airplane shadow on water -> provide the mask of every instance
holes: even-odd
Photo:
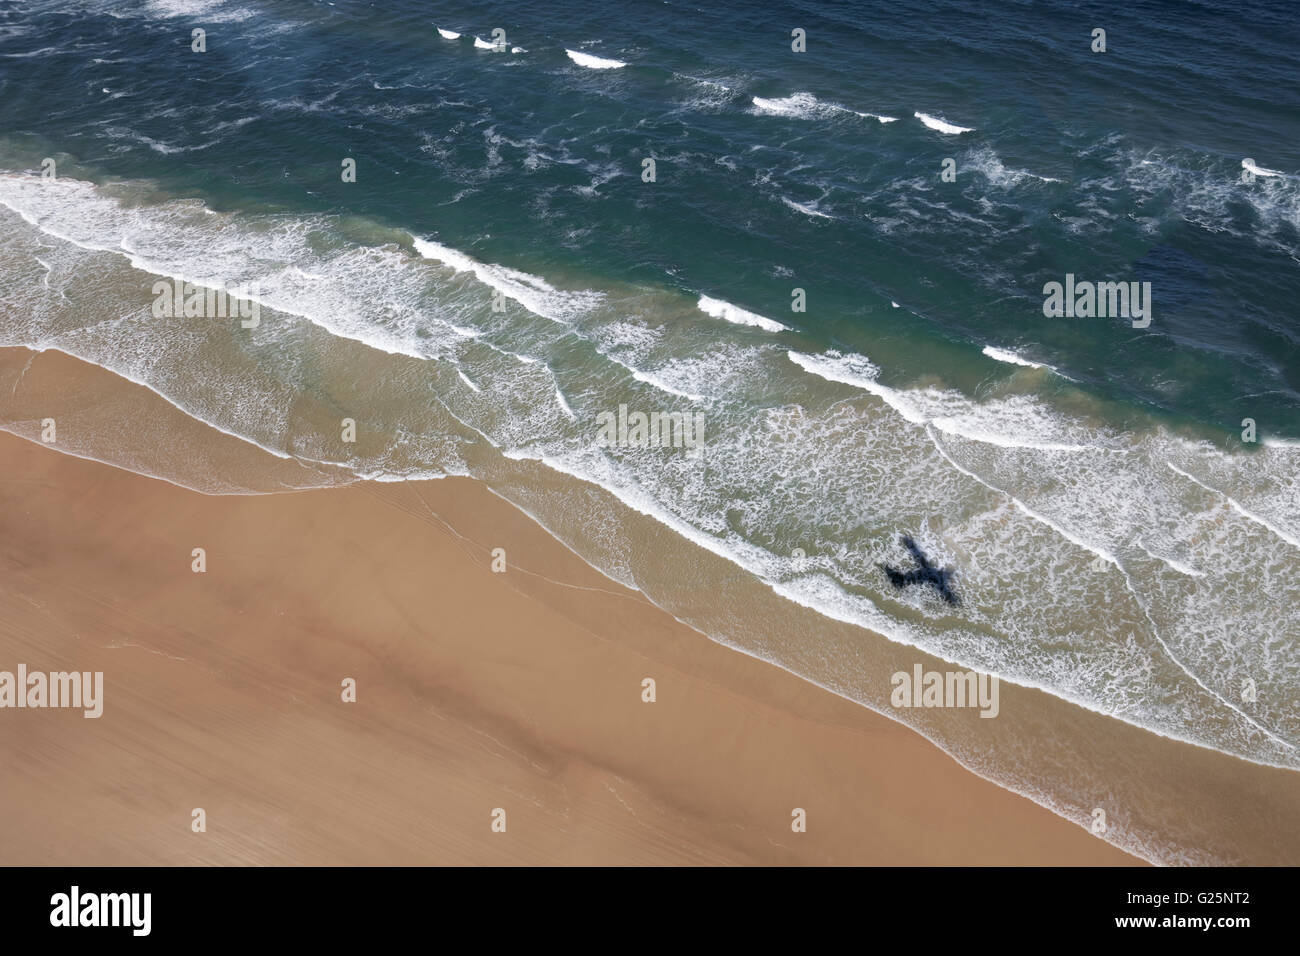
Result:
[[[938,568],[931,562],[910,536],[903,535],[901,540],[919,566],[913,570],[903,571],[885,564],[879,565],[894,586],[900,589],[915,584],[928,585],[934,587],[942,599],[952,606],[961,605],[960,597],[953,591],[950,582],[954,572],[952,568]]]

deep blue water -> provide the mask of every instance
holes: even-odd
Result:
[[[934,374],[971,391],[992,372],[978,351],[987,345],[1014,350],[1109,395],[1232,430],[1247,415],[1271,435],[1300,435],[1300,37],[1291,6],[1283,3],[608,3],[229,2],[0,4],[0,122],[13,161],[60,150],[100,176],[147,178],[220,208],[356,214],[540,275],[560,273],[705,291],[793,326],[815,344],[868,353],[890,375]],[[1094,281],[1151,281],[1155,322],[1139,334],[1124,320],[1044,319],[1042,285],[1069,273]],[[565,55],[567,48],[627,63],[621,70],[584,70]],[[499,26],[524,53],[474,49]],[[1239,182],[1243,157],[1287,175]],[[920,123],[917,111],[974,131],[947,136]],[[207,28],[207,53],[190,53],[190,29]],[[341,157],[358,160],[358,182],[340,182]],[[808,312],[790,313],[791,288],[807,290]],[[641,160],[656,158],[657,182],[641,182]],[[792,52],[790,31],[807,31],[807,53]],[[1093,28],[1106,29],[1107,52],[1091,52]],[[944,159],[956,161],[956,183],[940,181]],[[753,96],[781,103],[776,114],[755,108]],[[462,33],[459,42],[441,39],[434,26]]]

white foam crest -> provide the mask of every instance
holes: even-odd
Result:
[[[1023,448],[1047,451],[1078,452],[1089,450],[1091,445],[1019,439],[997,431],[979,427],[978,423],[972,424],[969,417],[956,418],[950,417],[935,417],[928,420],[928,424],[941,431],[954,436],[1004,448],[1013,449]],[[1014,424],[1014,419],[1008,420],[1002,415],[993,424]]]
[[[865,357],[856,355],[842,356],[837,352],[831,351],[822,356],[811,356],[791,351],[786,352],[791,361],[813,374],[830,381],[851,386],[868,392],[883,400],[908,421],[917,425],[923,425],[930,421],[928,417],[912,403],[905,400],[899,392],[880,383],[875,379],[880,370]]]
[[[982,351],[984,355],[1002,362],[1032,368],[1051,368],[1041,363],[1035,362],[1024,358],[1013,351],[1001,349],[991,346],[985,346]]]
[[[1295,548],[1300,549],[1300,539],[1261,516],[1247,509],[1226,493],[1207,484],[1169,462],[1165,462],[1166,466],[1175,472],[1191,481],[1203,489],[1221,497],[1228,502],[1231,508],[1243,517],[1261,526],[1283,541]]]
[[[463,371],[458,369],[457,373],[460,379],[472,390],[478,394],[482,391],[481,387],[472,381]]]
[[[1174,558],[1156,553],[1146,546],[1140,539],[1134,542],[1140,549],[1151,557],[1162,562],[1174,570],[1186,576],[1202,578],[1206,576],[1204,572],[1200,571],[1189,565]]]
[[[1272,177],[1279,177],[1287,175],[1280,171],[1260,167],[1252,160],[1248,158],[1242,160],[1241,164],[1243,168],[1252,173],[1259,176]]]
[[[820,100],[812,93],[800,91],[785,97],[778,98],[750,97],[755,110],[760,113],[808,119],[820,116],[828,116],[838,113],[855,115],[861,118],[872,118],[883,124],[895,122],[897,118],[856,110],[837,104]]]
[[[616,69],[625,67],[627,63],[623,61],[599,57],[577,51],[566,49],[566,53],[571,60],[580,66],[590,69]]]
[[[636,369],[623,363],[618,363],[628,369],[636,380],[652,386],[664,392],[696,402],[701,402],[705,399],[702,395],[694,394],[678,389],[650,374]]]
[[[796,93],[787,97],[776,99],[763,98],[756,96],[752,97],[752,103],[758,111],[776,115],[806,118],[816,115],[820,105],[815,96],[809,93]]]
[[[974,128],[961,127],[950,123],[941,118],[917,111],[913,116],[918,119],[927,127],[947,135],[955,135],[974,131]]]
[[[463,253],[429,239],[412,237],[415,249],[425,258],[437,261],[457,272],[470,272],[482,283],[502,293],[535,314],[562,324],[570,324],[573,318],[595,306],[603,298],[600,293],[590,291],[570,292],[557,290],[542,278],[504,266],[481,262]]]
[[[494,49],[494,44],[483,40],[476,35],[474,38],[474,47],[478,49],[485,49],[490,50]]]
[[[787,327],[780,323],[736,306],[723,300],[713,298],[702,294],[697,304],[698,309],[711,317],[723,319],[734,324],[753,326],[771,332],[787,331]]]
[[[567,417],[571,420],[576,420],[576,416],[559,387],[555,387],[555,396],[558,404]]]
[[[983,355],[1003,363],[1047,370],[1060,377],[1072,382],[1077,380],[1062,372],[1057,367],[1044,363],[1034,362],[1011,350],[1003,349],[992,346],[985,346],[982,351]]]
[[[880,370],[864,356],[858,355],[843,356],[836,352],[829,352],[822,356],[813,356],[789,350],[786,354],[791,361],[813,374],[828,380],[874,392],[878,385],[875,379]]]
[[[1029,396],[1015,395],[992,403],[978,404],[955,391],[942,391],[934,388],[914,389],[896,389],[878,382],[879,369],[862,355],[843,355],[832,350],[818,357],[791,351],[786,352],[790,360],[805,370],[824,379],[860,389],[880,398],[906,420],[916,425],[928,425],[955,436],[1005,448],[1029,448],[1041,450],[1071,452],[1083,451],[1093,446],[1076,442],[1053,441],[1061,433],[1074,434],[1079,431],[1058,419],[1044,406]]]
[[[625,355],[630,354],[638,360],[654,347],[657,337],[656,331],[646,326],[629,322],[612,322],[599,329],[597,335],[602,344],[598,349],[599,353],[610,361],[626,370],[636,380],[670,394],[697,402],[705,400],[703,396],[673,386],[659,376],[644,371],[616,356],[613,352],[617,351]]]
[[[444,29],[439,27],[437,31],[442,38],[449,40],[456,40],[462,37],[460,33]]]
[[[830,219],[834,219],[835,217],[818,209],[815,205],[800,203],[783,196],[781,198],[782,202],[790,208],[809,216]]]

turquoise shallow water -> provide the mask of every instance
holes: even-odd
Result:
[[[193,418],[327,474],[387,479],[472,473],[533,512],[590,561],[708,633],[869,704],[878,697],[851,651],[826,649],[817,625],[838,621],[1047,692],[1112,718],[1254,762],[1296,768],[1299,754],[1300,362],[1300,164],[1296,26],[1283,5],[1055,4],[764,5],[761,15],[743,6],[173,2],[0,5],[0,344],[64,350],[147,386]],[[1152,318],[1044,316],[1045,282],[1150,282]],[[261,324],[152,313],[152,284],[160,278],[255,289]],[[621,409],[702,421],[703,449],[597,441],[602,418]],[[879,565],[905,565],[904,533],[952,571],[960,605],[890,585]],[[744,594],[701,603],[703,585],[754,587],[801,610],[778,634]],[[80,451],[112,461],[123,453],[107,438]],[[164,442],[146,470],[177,468]],[[341,419],[359,423],[357,442],[340,440]],[[807,53],[790,50],[793,28],[807,30]],[[1107,52],[1089,50],[1095,27],[1107,30]],[[506,51],[479,48],[500,27]],[[191,51],[193,29],[205,29],[206,52]],[[1050,803],[1050,784],[1023,785]]]
[[[997,371],[979,351],[990,344],[1051,364],[1104,394],[1234,430],[1249,415],[1273,434],[1300,438],[1296,252],[1300,247],[1300,182],[1292,174],[1239,182],[1244,157],[1269,170],[1297,172],[1296,27],[1282,4],[1004,4],[764,5],[761,18],[741,4],[493,4],[231,3],[6,4],[0,42],[4,126],[17,146],[62,149],[105,175],[147,178],[226,207],[360,215],[544,276],[559,271],[710,293],[761,313],[781,312],[819,344],[839,343],[903,374],[931,371],[969,387]],[[1150,280],[1158,318],[1149,334],[1135,337],[1123,322],[1041,321],[1042,285],[1070,273],[1095,280]],[[621,69],[583,69],[565,48],[626,63]],[[500,26],[517,55],[474,48]],[[788,309],[794,285],[810,290],[810,311],[796,317]],[[207,53],[190,54],[188,32],[197,24],[210,32]],[[946,136],[916,119],[919,112],[972,132]],[[340,182],[340,157],[360,160],[358,183]],[[641,189],[641,159],[657,160],[657,183]],[[792,28],[809,31],[808,53],[790,51]],[[1108,51],[1091,53],[1091,30],[1108,29]],[[940,181],[943,160],[955,161],[956,182]],[[448,42],[434,26],[463,34]]]

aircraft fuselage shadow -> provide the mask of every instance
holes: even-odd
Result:
[[[901,589],[916,584],[932,586],[944,601],[951,605],[957,606],[961,604],[961,600],[952,587],[951,582],[954,570],[948,567],[940,568],[934,565],[910,536],[903,535],[901,541],[912,555],[918,566],[913,570],[904,571],[882,563],[880,566],[894,587]]]

